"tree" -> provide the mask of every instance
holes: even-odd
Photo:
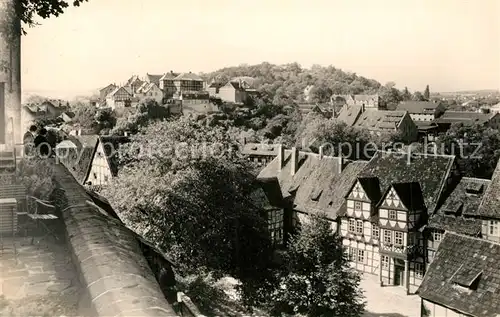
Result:
[[[111,186],[106,188],[104,194],[119,212],[125,222],[165,249],[179,265],[179,271],[184,274],[202,274],[208,271],[219,277],[224,274],[229,274],[239,279],[247,286],[262,278],[267,269],[270,258],[271,244],[264,211],[265,197],[260,195],[248,162],[237,157],[234,143],[225,129],[219,126],[208,126],[188,118],[184,117],[176,120],[151,123],[133,137],[130,143],[120,148],[121,163],[125,164]],[[256,287],[243,289],[248,293]]]
[[[359,286],[360,276],[350,265],[342,245],[341,238],[332,230],[329,221],[319,216],[312,216],[310,222],[304,224],[299,235],[291,239],[291,243],[284,256],[284,267],[279,271],[278,286],[270,295],[269,300],[272,314],[280,317],[282,313],[307,315],[312,317],[317,316],[339,316],[358,317],[363,315],[365,304],[363,298],[362,291]]]
[[[429,85],[427,85],[424,92],[423,96],[427,101],[430,100],[430,94]]]
[[[412,99],[412,96],[407,87],[405,87],[402,94],[401,95],[403,101],[408,101]]]
[[[55,0],[20,0],[18,8],[19,12],[19,16],[22,22],[30,27],[37,25],[36,18],[34,17],[38,16],[44,19],[49,18],[52,16],[56,17],[63,13],[65,9],[69,7],[71,1]],[[72,2],[73,6],[79,6],[81,3],[89,1],[87,0],[73,0]],[[21,33],[26,34],[26,32],[23,28]]]
[[[454,124],[444,135],[440,137],[438,147],[444,154],[455,155],[461,171],[468,177],[491,178],[493,172],[500,157],[500,131],[481,125],[474,125]]]
[[[158,104],[154,99],[146,99],[139,104],[136,108],[118,118],[115,126],[111,133],[121,135],[125,132],[129,132],[134,134],[138,132],[141,128],[145,127],[151,123],[163,120],[170,117],[169,107]]]
[[[413,98],[411,98],[415,101],[424,101],[426,100],[424,96],[420,92],[416,91],[415,91],[413,95]]]

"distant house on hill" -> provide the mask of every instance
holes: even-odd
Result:
[[[439,102],[421,101],[403,101],[398,104],[397,110],[406,111],[408,112],[414,121],[432,121],[441,115],[446,109],[443,104]]]
[[[144,81],[139,78],[139,76],[135,75],[130,78],[129,79],[124,86],[129,90],[132,95],[134,95],[144,82]]]
[[[331,95],[330,102],[334,105],[339,104],[343,105],[356,106],[364,106],[365,108],[386,109],[386,105],[378,94],[370,95],[364,95],[358,94],[360,95]]]
[[[155,83],[151,82],[144,82],[138,89],[136,93],[136,97],[144,99],[146,98],[155,100],[157,103],[161,104],[164,96],[163,97],[163,92]]]
[[[99,96],[100,100],[105,100],[108,95],[118,87],[114,84],[109,84],[109,85],[99,90]]]
[[[174,94],[177,90],[176,86],[174,82],[176,77],[180,75],[171,71],[167,73],[160,77],[159,82],[159,88],[163,91],[164,95],[164,98],[172,98]]]
[[[133,106],[132,105],[133,94],[128,90],[124,87],[118,87],[106,96],[106,103],[107,107],[109,107],[114,110],[115,109],[127,107]]]

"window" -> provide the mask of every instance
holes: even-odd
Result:
[[[271,235],[271,237],[274,243],[279,245],[283,243],[283,210],[273,210],[268,212],[268,228]]]
[[[362,209],[362,203],[358,201],[355,201],[354,204],[354,210],[357,211],[361,211]]]
[[[433,238],[434,242],[440,242],[442,238],[442,234],[440,233],[434,232],[433,234]]]
[[[392,232],[389,230],[384,230],[384,243],[388,244],[392,244]]]
[[[378,226],[374,224],[372,227],[372,238],[375,239],[379,239],[380,235],[379,228]]]
[[[363,234],[363,221],[359,220],[357,221],[356,222],[356,233],[359,234]]]
[[[499,234],[499,221],[496,221],[492,220],[490,221],[489,222],[489,235],[498,236]]]
[[[395,244],[398,245],[403,245],[403,232],[395,232]]]
[[[358,249],[357,260],[357,262],[362,263],[364,263],[364,250],[362,250]]]
[[[397,219],[397,212],[394,210],[390,210],[389,209],[388,214],[389,219]]]
[[[415,277],[422,278],[424,274],[423,269],[423,264],[421,263],[415,263]]]
[[[355,230],[355,220],[353,219],[349,219],[349,230],[350,232],[354,232]]]
[[[354,261],[355,259],[355,251],[357,250],[351,247],[349,247],[348,250],[348,258],[350,261]]]
[[[389,257],[387,256],[382,256],[382,268],[389,268]]]

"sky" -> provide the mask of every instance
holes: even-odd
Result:
[[[496,0],[287,0],[181,0],[90,0],[76,8],[70,8],[61,16],[39,21],[41,25],[28,29],[28,35],[22,38],[22,83],[24,91],[44,91],[62,95],[79,94],[100,88],[108,84],[125,82],[131,75],[160,74],[172,70],[176,72],[207,72],[241,64],[257,64],[265,61],[278,64],[297,62],[305,68],[314,64],[329,65],[386,83],[393,80],[399,88],[407,86],[410,90],[423,90],[428,83],[433,91],[500,89],[500,1]]]

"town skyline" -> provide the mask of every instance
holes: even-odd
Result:
[[[315,1],[312,5],[302,1],[295,1],[284,7],[275,2],[246,4],[220,0],[208,4],[194,0],[171,5],[155,0],[146,2],[105,0],[97,2],[92,0],[76,8],[69,8],[61,17],[40,21],[41,25],[28,29],[28,34],[22,40],[22,74],[24,91],[49,91],[60,94],[79,94],[99,88],[109,83],[124,81],[133,74],[160,73],[175,71],[210,72],[221,68],[243,64],[257,64],[265,61],[275,64],[296,62],[307,69],[314,64],[334,67],[385,83],[393,80],[398,88],[408,87],[411,91],[422,90],[428,84],[434,92],[492,89],[500,89],[500,29],[496,17],[499,7],[498,1],[485,1],[479,4],[462,1],[443,1],[436,3],[428,1],[386,2],[384,6],[364,1],[345,2],[341,1]],[[168,20],[161,18],[165,11],[171,14]],[[187,20],[191,22],[185,28],[179,25]]]

